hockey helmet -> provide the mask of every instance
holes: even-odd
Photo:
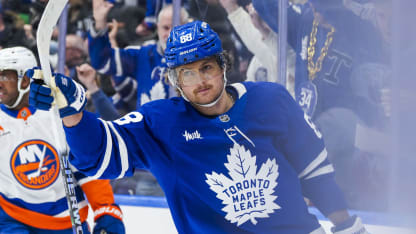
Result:
[[[195,21],[183,25],[174,27],[171,32],[167,41],[167,46],[165,52],[165,57],[168,68],[172,68],[206,58],[220,53],[223,51],[220,38],[210,27],[206,22]]]
[[[23,95],[29,91],[30,87],[29,85],[24,89],[21,88],[23,78],[27,70],[37,66],[37,61],[33,53],[28,49],[24,47],[13,47],[0,50],[0,71],[9,70],[16,71],[18,79],[17,84],[17,88],[19,95],[16,100],[14,104],[10,106],[5,105],[10,108],[15,108],[21,102]]]
[[[27,70],[37,66],[37,61],[33,53],[28,49],[24,47],[13,47],[0,50],[0,71],[9,70],[13,70],[17,72],[18,78],[22,78]]]

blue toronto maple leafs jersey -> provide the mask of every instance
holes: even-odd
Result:
[[[93,114],[85,112],[81,121],[77,126],[65,129],[68,142],[74,155],[70,159],[72,164],[86,174],[102,178],[117,178],[132,175],[135,168],[146,168],[153,173],[164,190],[178,233],[276,233],[280,231],[289,234],[321,233],[319,223],[313,215],[309,214],[303,196],[308,197],[326,216],[334,211],[347,208],[333,177],[333,168],[327,159],[327,154],[320,133],[284,88],[278,84],[263,82],[245,82],[227,87],[227,91],[234,95],[236,100],[232,108],[224,114],[217,116],[204,116],[181,97],[155,101],[142,106],[139,112],[132,112],[120,119],[112,122],[96,119]]]
[[[305,111],[315,119],[323,112],[331,108],[338,107],[348,108],[354,111],[363,119],[369,118],[367,112],[361,113],[363,103],[355,94],[351,84],[351,74],[354,68],[364,62],[374,62],[386,57],[381,55],[382,47],[380,35],[370,21],[364,20],[343,6],[341,1],[331,1],[331,7],[325,7],[328,1],[313,1],[317,10],[323,17],[325,22],[334,28],[333,40],[322,63],[322,67],[312,82],[316,87],[317,95],[313,95],[313,88],[305,88],[305,84],[309,81],[308,62],[308,50],[314,17],[313,11],[310,4],[291,4],[288,8],[288,43],[296,50],[295,93],[297,101]],[[278,1],[253,0],[253,4],[261,16],[274,30],[278,32],[277,23]],[[317,26],[315,53],[312,60],[315,64],[327,39],[327,35],[330,29],[321,22]]]
[[[157,43],[151,43],[144,46],[132,47],[128,47],[124,49],[118,48],[112,49],[108,36],[108,32],[103,35],[94,37],[89,34],[89,52],[91,59],[91,65],[101,73],[107,74],[119,77],[134,77],[137,81],[137,108],[149,101],[154,100],[168,98],[169,94],[169,86],[164,80],[164,75],[166,72],[166,64],[163,56],[158,48]],[[124,87],[121,83],[118,87]]]

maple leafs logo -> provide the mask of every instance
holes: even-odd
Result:
[[[143,105],[148,102],[155,100],[163,99],[166,98],[166,92],[163,84],[161,80],[156,83],[155,84],[149,92],[150,96],[144,93],[142,93],[140,101],[141,105]]]
[[[212,172],[212,174],[206,174],[206,182],[210,187],[211,190],[217,193],[217,198],[221,199],[225,206],[222,210],[228,214],[224,217],[232,223],[237,223],[237,227],[249,220],[254,224],[258,224],[256,218],[266,218],[277,209],[282,208],[273,201],[278,197],[273,195],[274,189],[277,185],[277,179],[279,175],[278,170],[278,166],[275,160],[267,159],[266,163],[263,163],[257,174],[256,156],[252,156],[250,151],[245,149],[243,145],[234,144],[234,147],[230,149],[230,154],[226,156],[229,162],[224,164],[228,170],[230,178],[221,173]]]

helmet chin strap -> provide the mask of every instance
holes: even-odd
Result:
[[[223,88],[220,94],[215,100],[210,103],[204,104],[199,104],[194,102],[190,102],[188,98],[185,95],[183,91],[179,86],[177,87],[179,90],[182,96],[186,101],[198,106],[203,107],[211,107],[218,103],[218,102],[224,94],[227,81],[226,74],[226,69],[224,69],[223,81],[224,83]]]
[[[13,105],[10,106],[5,104],[6,107],[10,109],[12,109],[19,105],[23,97],[30,89],[30,85],[26,86],[28,87],[24,89],[21,88],[21,84],[23,80],[23,78],[19,78],[18,81],[17,86],[19,94],[16,100]]]

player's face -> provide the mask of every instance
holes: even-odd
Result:
[[[208,58],[178,67],[176,71],[178,75],[178,79],[179,85],[190,102],[200,104],[207,104],[212,102],[218,98],[222,91],[224,86],[223,75],[223,70],[218,64],[214,58]]]
[[[2,71],[0,71],[0,103],[8,105],[12,105],[16,100],[18,96],[17,84],[17,80],[18,80],[16,71],[6,70]]]
[[[167,39],[169,36],[170,32],[172,29],[172,12],[168,11],[164,11],[160,16],[157,25],[157,31],[158,37],[160,41],[162,46],[165,48],[167,40]]]

